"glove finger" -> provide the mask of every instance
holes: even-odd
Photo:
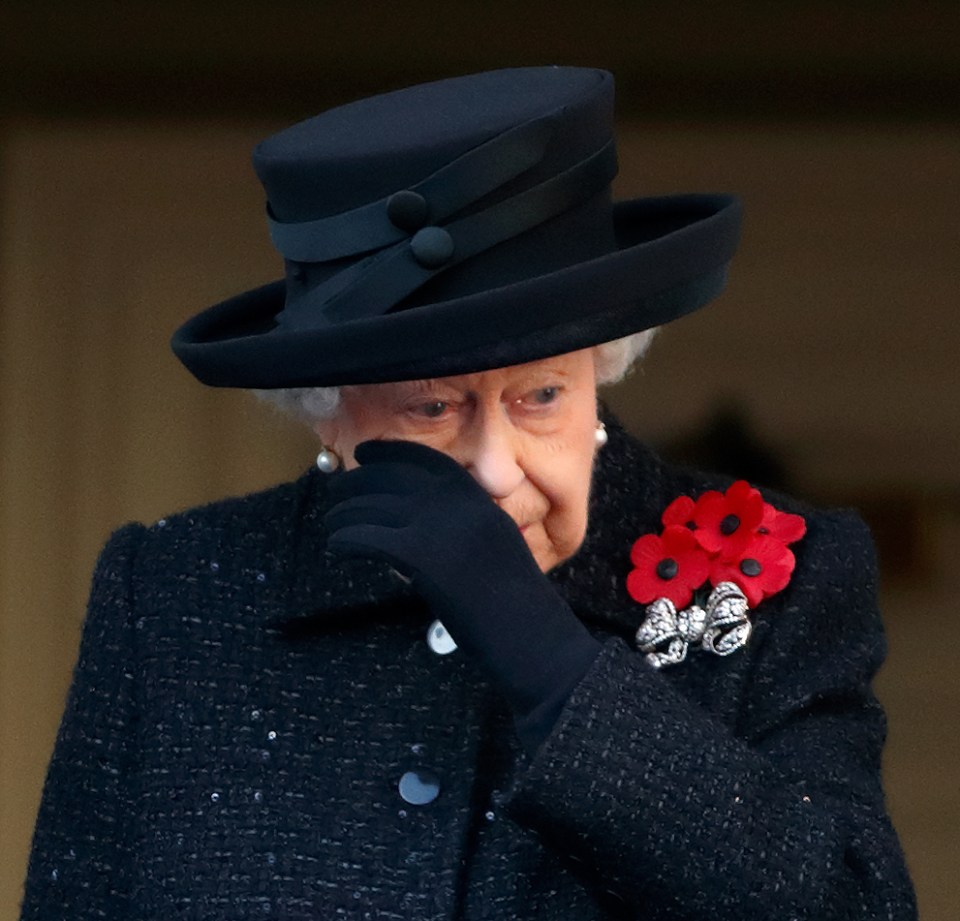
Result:
[[[389,462],[400,463],[428,471],[439,477],[464,472],[460,464],[447,454],[417,442],[398,440],[368,440],[357,445],[353,454],[360,465]]]
[[[392,464],[402,465],[405,475],[410,477],[410,482],[421,482],[412,471],[417,470],[432,477],[433,481],[425,481],[428,488],[436,488],[436,481],[442,478],[443,484],[441,488],[448,492],[456,491],[465,496],[489,498],[486,492],[468,471],[457,461],[448,455],[420,443],[405,441],[366,441],[357,446],[354,453],[358,462],[369,467]]]
[[[327,549],[349,556],[360,556],[382,560],[393,566],[405,575],[410,575],[407,571],[409,567],[402,552],[406,542],[402,530],[371,524],[359,524],[340,529],[329,536]]]
[[[324,517],[324,524],[328,531],[332,533],[347,527],[362,524],[369,524],[392,528],[401,528],[409,525],[417,505],[408,497],[376,494],[355,496],[343,500],[331,508]]]
[[[431,491],[436,488],[436,477],[428,471],[412,465],[392,463],[375,463],[341,473],[331,479],[327,491],[328,498],[335,503],[361,494],[384,494],[409,495]]]

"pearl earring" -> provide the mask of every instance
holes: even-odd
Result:
[[[598,449],[603,447],[608,442],[608,435],[603,422],[598,422],[595,432],[595,442]]]
[[[333,449],[323,445],[317,456],[316,463],[317,468],[324,474],[330,474],[337,470],[341,465],[341,458]]]

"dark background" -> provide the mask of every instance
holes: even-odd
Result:
[[[339,3],[236,0],[232,2],[8,2],[4,5],[0,49],[4,79],[0,104],[6,113],[79,117],[130,116],[298,118],[345,99],[442,76],[517,64],[575,64],[606,67],[617,73],[622,113],[685,119],[933,120],[956,117],[960,86],[957,8],[950,0],[905,2],[717,2],[653,3],[601,0],[591,3],[495,0],[456,3],[421,0]]]

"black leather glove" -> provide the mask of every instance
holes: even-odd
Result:
[[[326,517],[330,550],[382,559],[412,580],[414,586],[465,653],[474,658],[494,685],[502,691],[514,713],[518,734],[527,750],[533,754],[551,730],[570,693],[590,666],[601,648],[541,572],[516,524],[457,461],[422,444],[400,441],[366,441],[357,447],[354,454],[361,467],[332,477],[329,492],[333,505]]]

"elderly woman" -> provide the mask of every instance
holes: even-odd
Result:
[[[613,204],[612,78],[600,70],[533,67],[441,81],[339,107],[264,141],[253,158],[267,194],[272,238],[285,259],[285,279],[210,308],[177,331],[173,348],[191,371],[209,385],[257,388],[311,422],[323,445],[316,466],[294,483],[116,532],[99,559],[78,665],[41,806],[23,910],[28,919],[516,919],[908,919],[916,913],[898,842],[885,813],[879,768],[885,721],[869,685],[883,655],[870,537],[852,513],[816,511],[746,484],[670,468],[598,412],[596,385],[619,377],[658,326],[703,305],[719,291],[737,238],[738,206],[726,196],[686,196]]]

